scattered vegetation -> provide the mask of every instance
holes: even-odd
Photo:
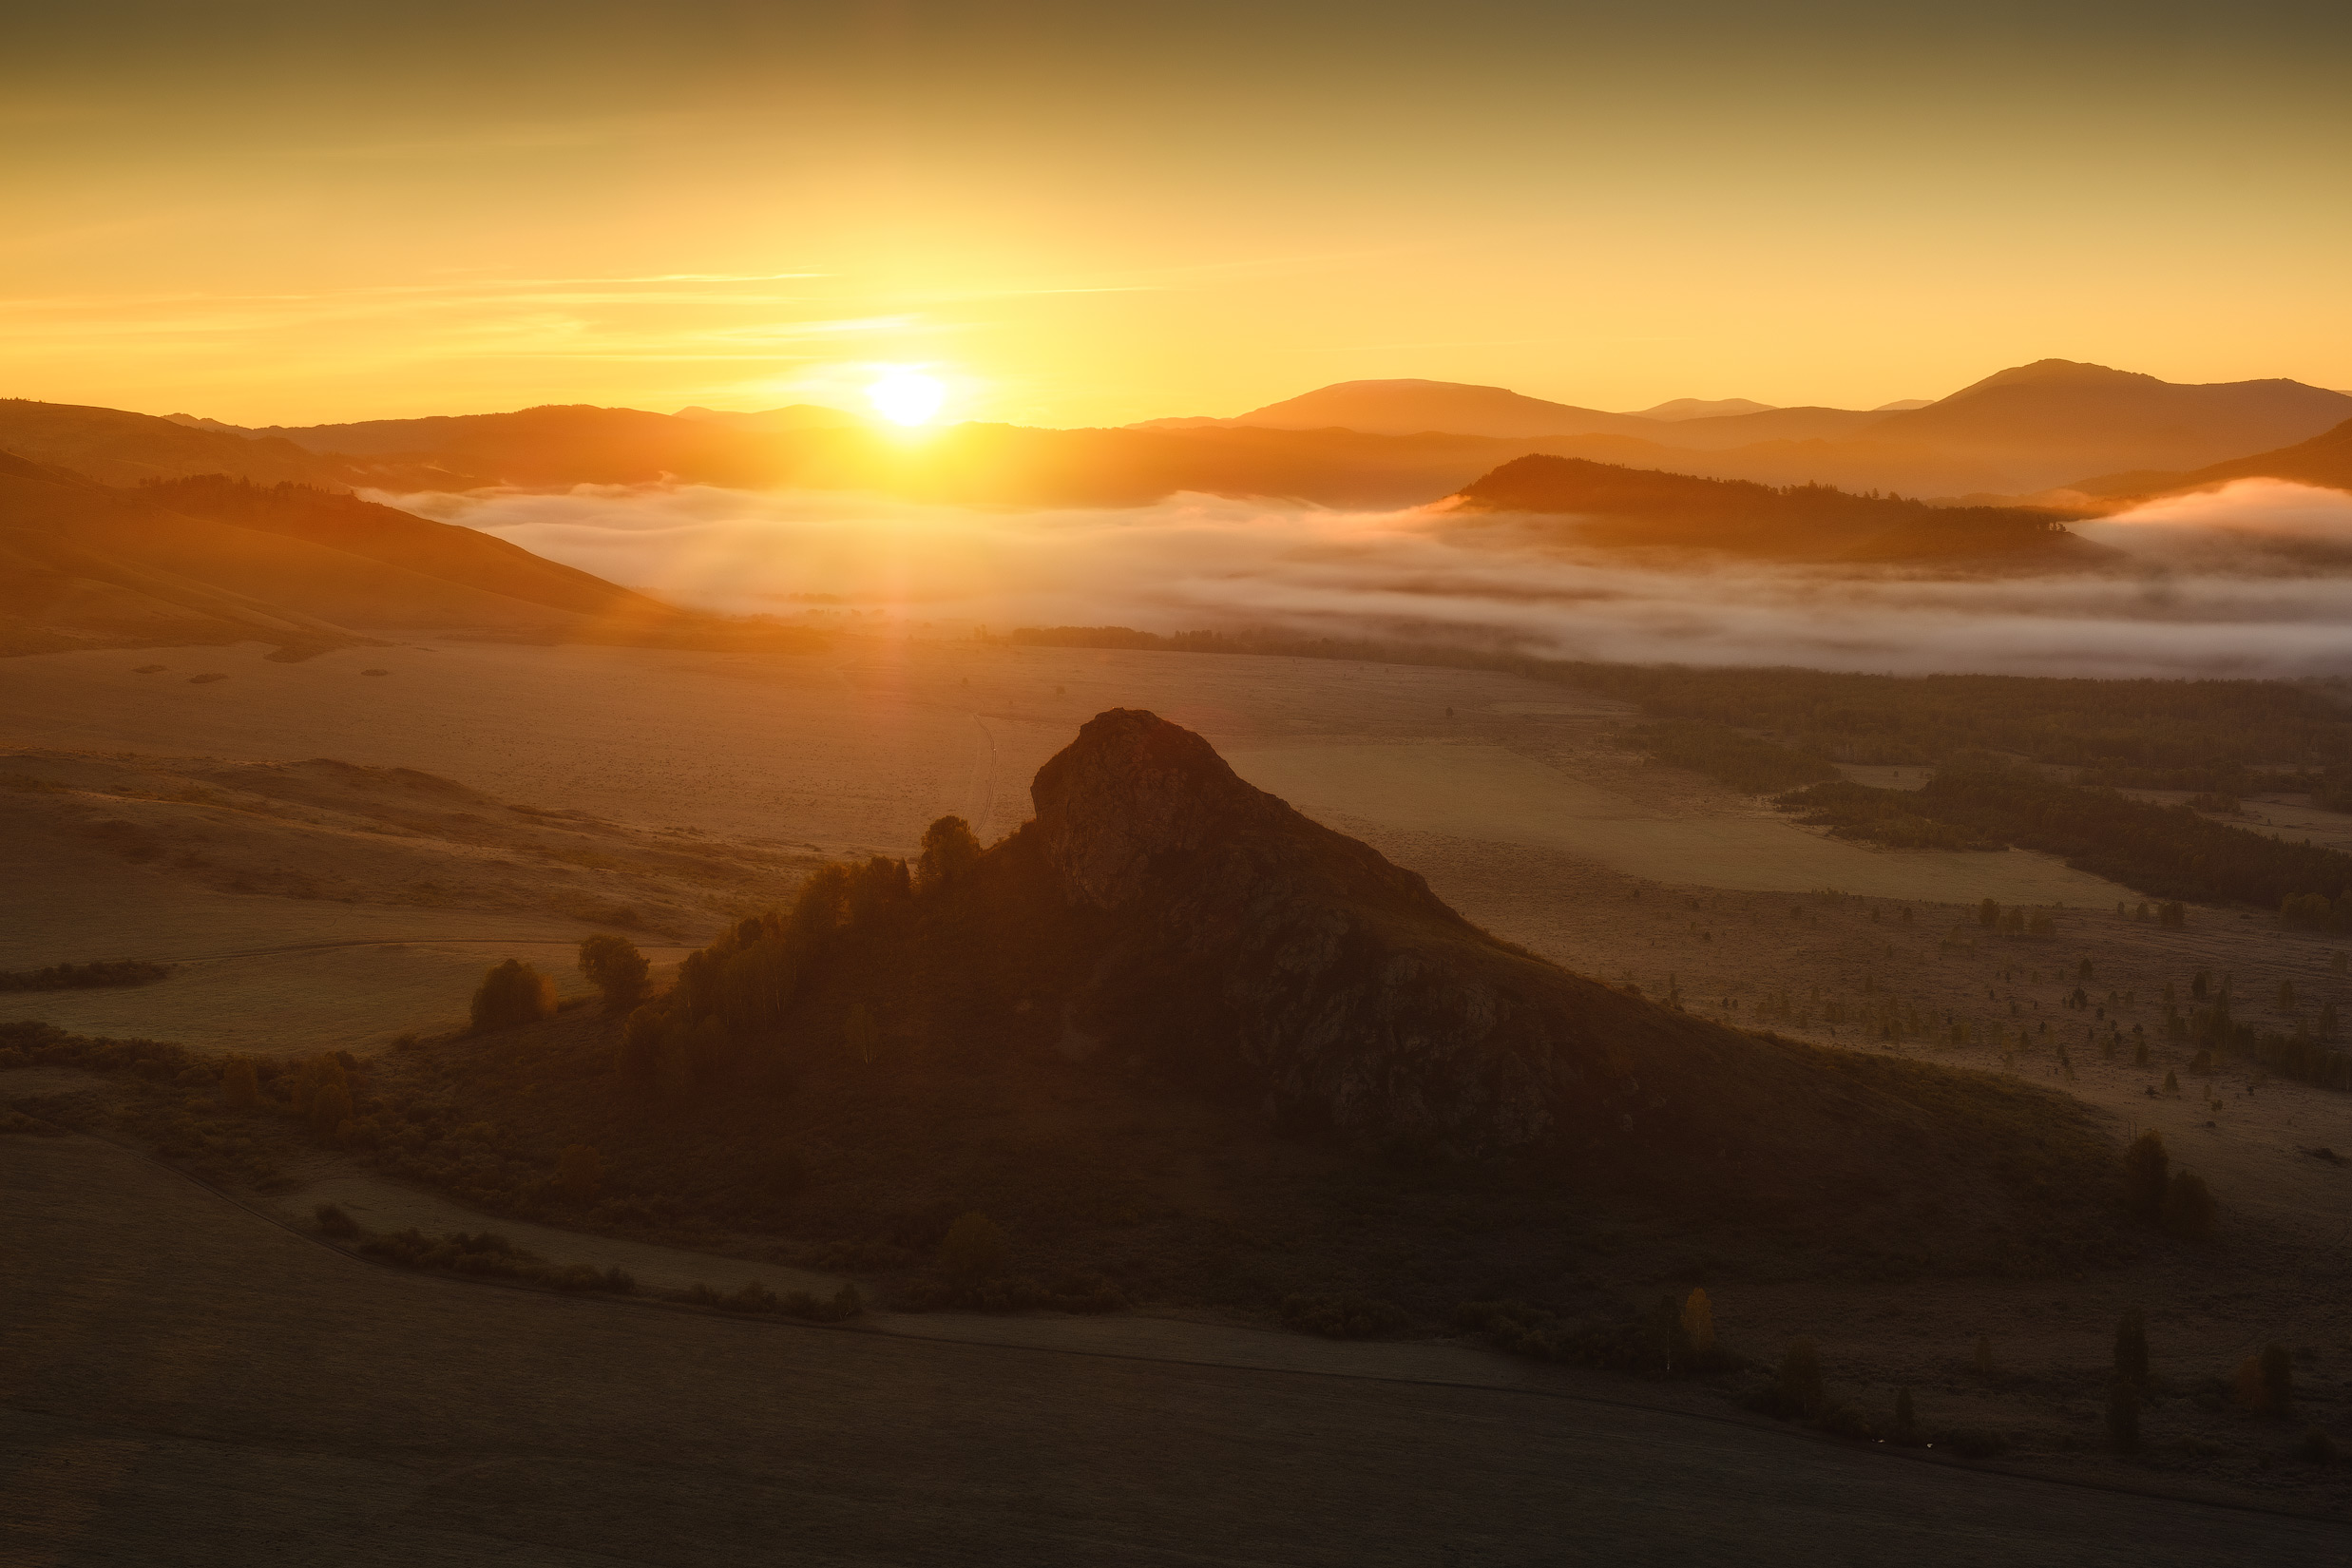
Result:
[[[601,932],[581,942],[577,957],[582,972],[600,992],[606,1011],[624,1016],[641,1004],[646,994],[650,965],[634,944],[621,937]]]
[[[470,1021],[473,1031],[479,1033],[521,1025],[555,1016],[558,1001],[552,982],[521,960],[508,959],[488,970],[470,1004]]]
[[[0,972],[0,992],[54,990],[136,986],[153,983],[167,977],[175,966],[132,960],[57,965],[31,971]]]
[[[1630,730],[1623,737],[1664,763],[1690,769],[1750,794],[1778,794],[1842,776],[1831,763],[1768,742],[1756,740],[1724,725],[1685,719]]]

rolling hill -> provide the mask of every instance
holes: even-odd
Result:
[[[0,454],[0,651],[16,654],[82,648],[270,642],[290,658],[400,633],[529,641],[702,642],[786,635],[752,632],[682,611],[479,533],[289,483],[261,488],[218,477],[112,490],[73,473]]]
[[[1467,520],[1513,514],[1558,519],[1545,533],[1558,544],[1706,550],[1764,559],[1866,564],[2000,563],[2038,569],[2087,565],[2109,553],[2064,531],[2052,513],[2027,508],[1931,507],[1922,502],[1809,486],[1782,488],[1534,454],[1504,465],[1451,497],[1451,509]]]
[[[2123,501],[2216,486],[2247,478],[2276,478],[2315,487],[2352,490],[2352,419],[2310,439],[2273,450],[2224,461],[2185,472],[2135,471],[2079,480],[2065,488],[2088,496]]]

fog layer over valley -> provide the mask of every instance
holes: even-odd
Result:
[[[2144,676],[2339,674],[2352,672],[2352,652],[2336,630],[2352,618],[2352,495],[2282,481],[2243,479],[2215,491],[2172,496],[2071,528],[2089,545],[2083,565],[2045,574],[1771,564],[1715,556],[1579,546],[1574,518],[1470,526],[1445,510],[1358,511],[1189,494],[1143,508],[970,509],[837,492],[738,490],[694,485],[387,495],[403,509],[480,529],[563,563],[687,603],[729,612],[957,627],[1119,623],[1151,630],[1268,627],[1307,635],[1434,637],[1578,659],[1889,671]]]

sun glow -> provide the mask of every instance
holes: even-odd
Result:
[[[881,416],[899,425],[910,427],[926,424],[938,412],[945,400],[947,389],[937,378],[908,370],[893,369],[886,372],[866,390],[869,398]]]

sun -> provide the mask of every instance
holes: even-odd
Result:
[[[899,425],[911,427],[926,424],[938,412],[946,398],[947,387],[937,378],[908,370],[894,369],[886,372],[867,388],[868,398],[884,417]]]

